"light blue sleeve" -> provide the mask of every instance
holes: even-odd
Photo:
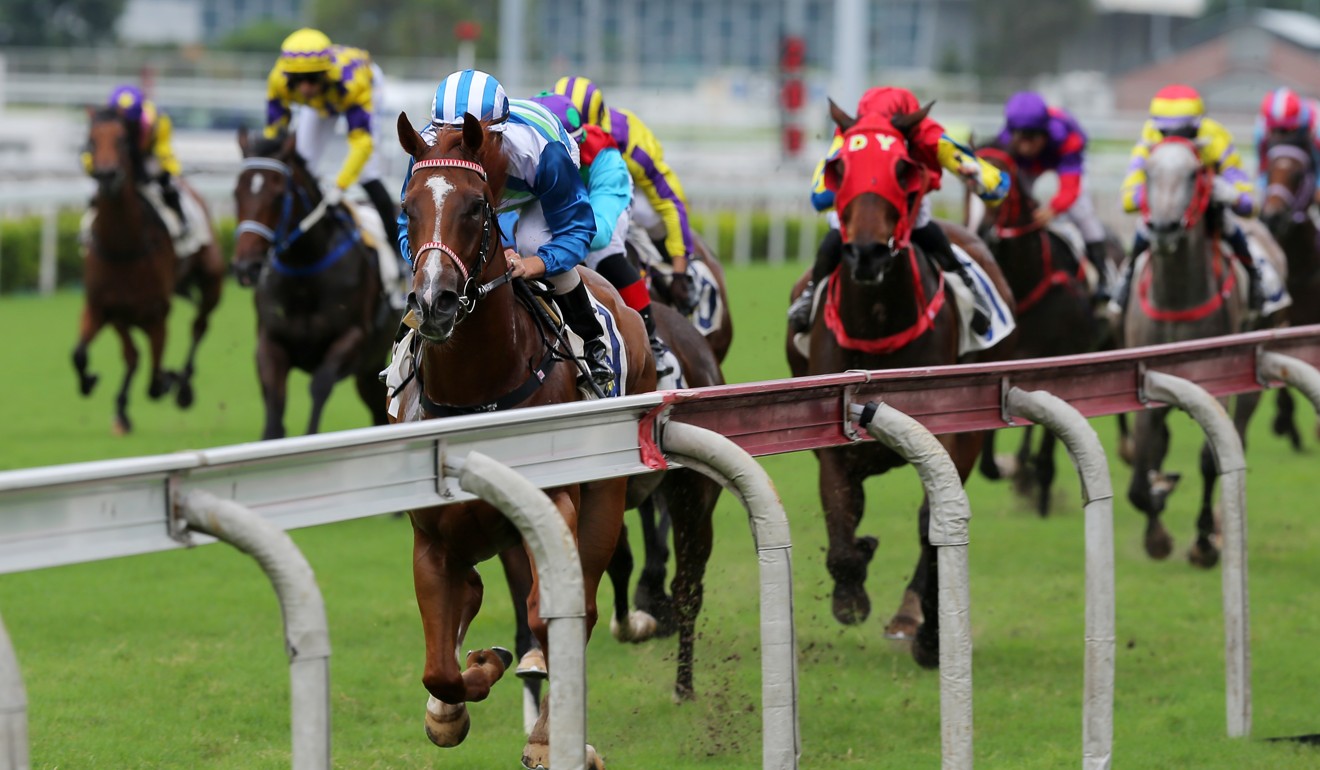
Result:
[[[586,188],[566,147],[561,142],[550,142],[542,150],[532,191],[539,201],[551,234],[550,240],[538,249],[537,255],[545,262],[547,276],[564,273],[583,262],[596,231],[594,216]]]
[[[631,175],[621,153],[611,147],[596,155],[590,166],[587,185],[590,204],[593,210],[596,232],[589,249],[595,251],[606,247],[612,239],[619,217],[630,204],[632,195]]]
[[[401,253],[410,266],[413,263],[410,247],[408,229],[408,217],[403,207],[404,200],[412,172],[412,159],[409,164],[400,193],[400,204],[399,213],[396,220],[396,237]]]

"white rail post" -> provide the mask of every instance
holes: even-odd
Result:
[[[1028,392],[1015,387],[1007,392],[1006,405],[1009,414],[1026,418],[1052,431],[1067,447],[1080,476],[1085,518],[1086,588],[1082,768],[1086,770],[1110,770],[1112,758],[1115,663],[1115,581],[1113,523],[1113,493],[1107,458],[1098,436],[1084,416],[1065,401],[1045,391]]]
[[[29,770],[29,752],[27,732],[26,694],[17,657],[2,621],[0,621],[0,770]]]
[[[1320,414],[1320,372],[1306,362],[1290,356],[1271,352],[1261,352],[1257,358],[1258,374],[1264,381],[1279,381],[1299,390],[1306,396]]]
[[[866,405],[850,404],[848,414],[875,438],[891,448],[916,468],[929,501],[929,541],[937,550],[938,575],[941,705],[942,766],[945,770],[971,770],[973,759],[972,655],[968,554],[970,508],[962,482],[950,456],[937,438],[915,419],[883,403],[872,402]]]
[[[586,746],[585,589],[575,538],[559,511],[543,492],[517,472],[483,454],[474,451],[446,466],[458,470],[460,487],[498,508],[519,530],[534,557],[539,583],[541,616],[547,620],[550,649],[553,656],[550,667],[550,759],[552,768],[583,768],[586,761]]]
[[[330,754],[329,635],[323,600],[310,565],[287,534],[257,514],[237,503],[195,489],[187,494],[180,507],[189,528],[215,537],[236,547],[254,558],[271,580],[280,603],[284,623],[286,647],[290,661],[292,740],[292,766],[294,770],[327,770],[331,768]]]
[[[1146,395],[1151,399],[1173,405],[1187,412],[1204,430],[1215,458],[1221,484],[1223,547],[1222,583],[1225,632],[1226,697],[1227,732],[1229,737],[1244,737],[1251,733],[1251,677],[1246,529],[1245,459],[1242,444],[1231,419],[1220,403],[1202,388],[1185,379],[1149,370],[1144,383]]]
[[[667,455],[717,481],[740,501],[747,510],[758,555],[760,583],[763,737],[763,769],[768,770],[796,770],[801,752],[801,745],[798,722],[798,686],[791,563],[791,538],[785,510],[765,470],[747,453],[726,437],[705,428],[669,421],[664,425],[661,445]]]
[[[52,205],[43,211],[42,218],[42,224],[40,240],[38,286],[40,294],[48,295],[54,292],[57,280],[58,250],[58,209]]]

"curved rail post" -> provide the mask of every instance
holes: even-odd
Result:
[[[747,510],[758,555],[760,583],[763,737],[763,767],[767,770],[796,770],[801,747],[798,723],[798,686],[791,564],[791,541],[787,517],[782,504],[766,472],[751,456],[727,438],[715,432],[688,424],[669,422],[664,425],[661,446],[667,455],[717,481],[741,501]]]
[[[944,446],[918,421],[880,401],[864,405],[850,404],[849,414],[875,438],[891,448],[916,468],[929,502],[929,542],[937,548],[938,575],[941,703],[942,767],[946,770],[971,769],[973,762],[972,656],[968,554],[970,507],[959,474]]]
[[[1251,673],[1247,574],[1245,460],[1243,446],[1231,419],[1221,404],[1205,390],[1185,379],[1153,371],[1147,371],[1144,384],[1146,393],[1151,399],[1182,408],[1202,427],[1213,451],[1222,487],[1223,528],[1223,552],[1222,583],[1225,632],[1226,698],[1227,732],[1229,737],[1249,736],[1251,729]]]
[[[550,647],[553,651],[553,663],[550,667],[550,748],[551,768],[583,768],[586,761],[585,589],[575,538],[559,511],[547,496],[531,482],[517,472],[481,453],[472,451],[463,459],[446,463],[449,468],[459,470],[459,486],[497,508],[516,526],[534,557],[540,592],[540,614],[547,620]]]
[[[1026,418],[1051,430],[1066,446],[1079,473],[1084,504],[1086,567],[1085,659],[1083,717],[1083,770],[1107,770],[1111,767],[1113,736],[1113,706],[1115,671],[1115,578],[1113,524],[1113,492],[1107,457],[1097,434],[1082,414],[1063,400],[1045,391],[1030,392],[1014,387],[1007,394],[1006,407],[1011,415]]]
[[[181,512],[190,529],[213,536],[236,547],[256,560],[273,584],[282,610],[286,647],[290,662],[292,741],[292,767],[296,770],[329,770],[331,753],[329,675],[330,643],[324,603],[312,569],[287,533],[238,503],[195,489],[181,500]]]
[[[1258,376],[1264,381],[1279,381],[1299,390],[1312,402],[1318,412],[1320,412],[1320,372],[1309,364],[1297,358],[1277,353],[1265,351],[1259,354],[1257,360]]]
[[[2,620],[0,623],[0,770],[29,770],[29,750],[27,732],[26,694],[17,657]]]

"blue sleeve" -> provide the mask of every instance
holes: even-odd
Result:
[[[551,234],[550,240],[538,249],[537,254],[545,263],[547,275],[553,276],[566,272],[584,261],[595,232],[594,216],[586,188],[566,147],[557,141],[546,145],[542,152],[532,192],[538,199]]]
[[[632,190],[630,173],[621,153],[614,149],[608,148],[596,156],[589,168],[588,192],[590,205],[594,213],[596,234],[589,245],[592,251],[604,248],[610,243],[619,217],[631,202]]]
[[[814,208],[819,212],[823,212],[827,211],[833,207],[835,202],[835,193],[831,190],[825,190],[821,191],[813,191],[811,195],[811,202]]]
[[[409,166],[404,179],[400,194],[400,204],[399,213],[396,220],[396,237],[402,255],[409,265],[413,264],[410,248],[408,229],[408,217],[403,206],[407,188],[412,174],[412,160],[410,159]]]

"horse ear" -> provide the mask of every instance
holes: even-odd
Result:
[[[858,120],[844,112],[832,99],[828,99],[829,109],[831,117],[838,127],[845,132],[852,128]]]
[[[413,158],[419,158],[424,154],[427,147],[424,139],[412,126],[405,112],[400,111],[397,121],[397,131],[401,147]]]
[[[923,107],[915,112],[907,114],[896,115],[891,120],[891,124],[898,130],[906,136],[926,119],[935,102],[934,99]]]
[[[296,148],[296,133],[292,132],[288,132],[286,136],[283,144],[280,150],[280,156],[287,158],[291,158],[293,155]]]
[[[484,138],[484,130],[479,120],[470,113],[465,113],[464,117],[463,132],[463,142],[466,148],[474,154],[478,153],[482,145]]]
[[[237,130],[237,141],[243,156],[247,158],[250,154],[250,142],[248,130],[244,127],[239,127]]]

